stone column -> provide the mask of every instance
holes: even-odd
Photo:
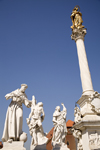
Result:
[[[88,64],[87,58],[85,50],[84,42],[84,38],[86,33],[86,29],[84,28],[80,28],[82,29],[73,29],[71,37],[73,41],[74,40],[75,40],[77,48],[77,52],[79,61],[80,73],[82,85],[83,93],[83,95],[89,95],[93,93],[94,91],[93,89],[91,77]]]
[[[78,139],[77,148],[78,149],[85,150],[89,150],[100,149],[100,143],[99,139],[100,135],[100,94],[97,92],[93,90],[92,82],[87,59],[84,43],[84,38],[86,34],[86,30],[82,24],[83,22],[82,18],[82,14],[80,11],[80,10],[79,6],[75,7],[74,8],[71,15],[72,23],[73,23],[71,27],[72,29],[72,34],[71,36],[72,40],[75,40],[77,48],[78,57],[79,61],[80,73],[82,85],[83,92],[81,97],[77,102],[77,103],[80,107],[80,109],[77,108],[77,107],[74,109],[75,113],[75,123],[73,126],[73,135]]]

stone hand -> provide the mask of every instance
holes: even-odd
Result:
[[[63,105],[65,104],[61,103],[62,106],[65,106]]]
[[[6,94],[5,96],[6,100],[10,99],[10,98],[9,94]]]
[[[27,124],[31,123],[30,122],[29,118],[26,118],[26,119]]]

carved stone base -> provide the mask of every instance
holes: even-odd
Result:
[[[82,150],[93,150],[97,149],[95,150],[100,150],[100,120],[99,120],[93,119],[95,120],[90,121],[86,120],[88,121],[82,121],[78,123],[73,126],[74,129],[81,132],[81,139],[79,137],[79,141],[81,140],[82,148],[83,146]],[[80,143],[76,143],[78,144],[77,146],[78,148]],[[95,116],[93,117],[95,118]],[[91,119],[91,116],[90,117]]]
[[[5,142],[4,141],[2,150],[26,150],[26,148],[24,148],[24,142],[22,141],[14,141],[11,143]]]
[[[54,150],[70,150],[67,146],[66,144],[62,146],[61,146],[57,144],[53,149]]]
[[[79,121],[77,118],[77,120],[73,126],[73,134],[77,140],[77,149],[84,150],[100,150],[100,94],[98,92],[94,91],[93,93],[89,95],[85,95],[83,94],[81,98],[77,101],[77,103],[80,107],[80,110],[81,118]],[[78,113],[77,114],[78,116]]]
[[[30,146],[30,150],[47,150],[46,147],[47,141],[48,143],[48,138],[44,136],[39,133],[37,134],[38,140],[38,145],[36,146],[33,145],[35,144],[31,145]]]

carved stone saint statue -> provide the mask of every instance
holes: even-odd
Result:
[[[80,116],[82,116],[79,108],[77,106],[76,108],[75,106],[74,111],[75,121],[74,119],[75,123],[76,123],[80,122],[82,119],[82,117]]]
[[[52,142],[54,148],[57,144],[58,145],[61,147],[65,147],[67,148],[62,148],[66,150],[67,149],[68,150],[67,145],[64,143],[66,134],[67,134],[66,119],[67,110],[64,105],[63,102],[61,105],[63,106],[63,110],[61,112],[60,110],[60,106],[58,106],[55,108],[55,112],[53,114],[53,120],[54,128]]]
[[[24,136],[22,130],[23,118],[23,112],[22,105],[23,103],[26,107],[30,107],[30,103],[26,96],[25,91],[28,86],[25,84],[21,84],[21,88],[11,92],[11,93],[5,95],[6,100],[11,99],[12,99],[12,100],[8,108],[5,121],[4,129],[2,139],[3,142],[21,141],[23,140],[24,142],[27,140],[27,136],[24,132]],[[21,139],[22,136],[22,138],[24,137],[24,139]]]
[[[77,146],[78,150],[83,150],[82,139],[82,135],[81,131],[73,128],[70,130],[73,132],[73,136],[77,139]]]
[[[43,104],[44,103],[40,102],[36,104],[36,101],[35,96],[32,96],[31,112],[29,115],[29,118],[25,119],[27,120],[28,127],[29,125],[30,134],[32,137],[31,143],[30,150],[34,150],[35,149],[37,145],[42,145],[47,143],[48,140],[49,139],[44,136],[43,126],[42,128],[42,123],[44,119],[45,116],[43,108]]]

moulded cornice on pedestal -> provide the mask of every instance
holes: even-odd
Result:
[[[100,129],[100,119],[99,121],[97,120],[98,121],[93,122],[95,121],[82,121],[74,125],[73,128],[76,129],[81,130],[81,131],[87,128],[95,129],[99,128],[97,129]]]

